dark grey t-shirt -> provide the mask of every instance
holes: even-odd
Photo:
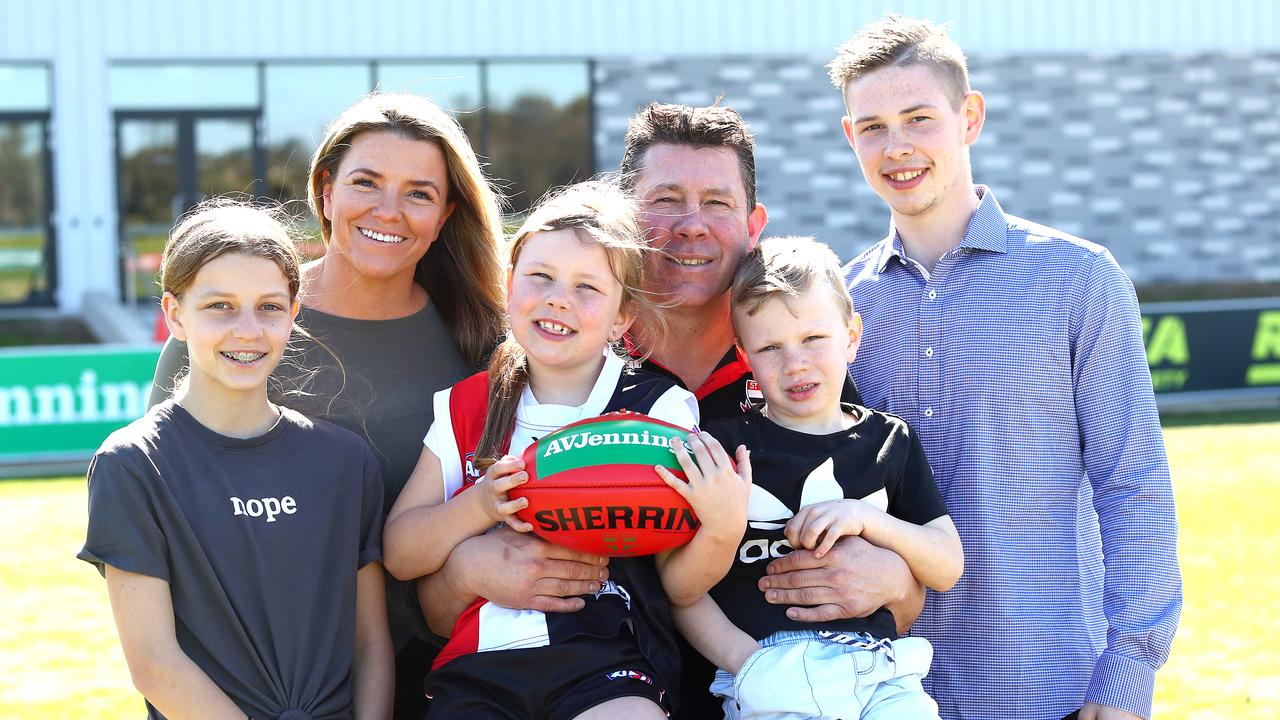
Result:
[[[86,542],[78,557],[103,569],[103,565],[167,580],[171,588],[178,645],[250,717],[274,718],[293,708],[314,719],[352,717],[351,669],[354,644],[357,570],[381,558],[382,492],[378,464],[365,443],[350,432],[285,409],[277,425],[260,437],[236,440],[210,431],[178,405],[166,401],[107,439],[89,468],[89,519]],[[163,717],[148,704],[149,718]]]
[[[429,303],[419,313],[393,320],[360,320],[338,317],[303,306],[297,322],[316,340],[295,336],[291,348],[273,374],[270,392],[272,400],[311,417],[325,419],[362,435],[373,449],[381,467],[384,486],[384,512],[388,512],[412,471],[423,449],[422,441],[434,419],[433,394],[472,374],[434,306]],[[412,632],[425,636],[426,631],[411,584],[396,581],[388,575],[388,619],[396,649],[402,648]],[[150,402],[153,406],[171,395],[174,375],[187,365],[185,344],[171,340],[162,352],[153,383]]]

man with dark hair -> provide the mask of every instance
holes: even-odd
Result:
[[[643,108],[630,120],[620,167],[624,188],[634,191],[637,174],[642,169],[647,151],[655,145],[680,145],[698,148],[723,148],[732,151],[737,158],[748,207],[757,208],[755,159],[754,154],[755,143],[754,136],[740,114],[731,108],[717,105],[701,107],[653,102]]]
[[[753,399],[748,389],[749,368],[734,348],[734,333],[730,322],[728,289],[739,262],[756,243],[768,220],[765,205],[756,202],[753,134],[737,111],[721,106],[699,107],[651,103],[633,116],[627,132],[621,170],[624,184],[636,194],[652,248],[647,271],[657,300],[671,304],[664,314],[666,322],[665,342],[650,349],[650,364],[669,372],[698,394],[704,421],[742,413]]]
[[[630,121],[621,169],[626,183],[635,191],[654,252],[650,259],[651,290],[673,305],[666,312],[666,340],[649,350],[648,368],[668,371],[697,395],[703,422],[740,415],[763,398],[745,357],[736,349],[729,308],[729,288],[740,261],[758,241],[767,221],[766,208],[756,200],[753,134],[738,113],[724,106],[697,107],[653,103],[640,110]],[[788,616],[808,623],[865,616],[887,605],[901,630],[909,626],[921,607],[923,591],[900,556],[854,537],[847,537],[820,560],[812,551],[800,550],[773,559],[761,588],[770,604],[790,606]],[[722,716],[719,702],[707,691],[715,675],[712,665],[690,650],[684,653],[685,669],[677,718],[699,719]],[[844,400],[860,402],[852,382],[846,378]]]
[[[917,430],[965,549],[966,573],[948,593],[930,593],[914,632],[932,641],[936,657],[924,687],[937,700],[942,718],[1113,719],[1150,717],[1156,669],[1167,659],[1182,604],[1173,497],[1133,287],[1103,247],[1004,213],[989,189],[972,181],[969,147],[978,139],[986,115],[983,97],[970,90],[963,52],[932,23],[889,16],[864,28],[840,49],[828,68],[845,101],[844,131],[869,185],[890,206],[890,235],[845,266],[851,299],[865,321],[865,340],[852,370],[869,406],[901,416]]]
[[[624,183],[639,196],[643,222],[655,251],[651,256],[652,291],[672,306],[664,313],[666,329],[661,344],[649,349],[648,367],[674,377],[696,394],[703,422],[742,413],[762,398],[745,358],[736,351],[729,309],[729,286],[741,258],[755,245],[768,220],[765,207],[756,201],[753,134],[738,113],[724,106],[695,107],[654,103],[640,110],[630,123],[622,166]],[[528,534],[500,531],[466,540],[456,548],[442,571],[431,577],[433,604],[423,609],[434,631],[447,634],[457,616],[478,594],[506,606],[553,612],[573,612],[583,606],[578,596],[595,592],[607,571],[584,554],[557,548]],[[863,616],[888,606],[901,630],[910,625],[923,604],[923,589],[899,555],[849,536],[821,558],[803,549],[772,560],[761,588],[768,603],[788,606],[788,617],[808,623]],[[715,668],[687,648],[676,719],[699,720],[721,716],[720,704],[709,692]],[[845,378],[844,400],[859,401],[851,379]],[[637,337],[654,335],[640,330]]]

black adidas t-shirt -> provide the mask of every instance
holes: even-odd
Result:
[[[696,389],[691,388],[697,399],[702,424],[739,417],[763,403],[763,396],[746,358],[735,346],[730,346],[706,381]],[[684,704],[677,706],[672,716],[674,720],[702,720],[723,715],[719,700],[707,692],[714,675],[714,667],[681,637],[679,641],[684,669],[681,685]],[[842,402],[861,405],[862,401],[851,377],[846,376],[841,396]],[[669,377],[683,387],[680,378],[656,361],[649,359],[642,363],[641,368]],[[757,589],[761,601],[764,595]]]
[[[868,617],[817,623],[798,622],[786,618],[786,606],[767,604],[757,585],[772,560],[792,552],[783,532],[786,523],[802,506],[830,500],[849,498],[862,500],[899,519],[921,525],[948,514],[918,438],[901,418],[849,404],[844,409],[859,419],[851,428],[827,435],[813,435],[781,427],[758,412],[703,425],[729,452],[740,444],[750,448],[753,482],[748,510],[748,527],[728,575],[710,593],[733,624],[759,640],[781,630],[824,630],[868,632],[879,638],[897,638],[892,612],[883,607]]]

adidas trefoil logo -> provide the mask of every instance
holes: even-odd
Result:
[[[750,491],[748,506],[748,526],[762,530],[781,530],[796,513],[776,497],[758,484],[753,484]],[[802,489],[800,507],[827,501],[844,499],[844,491],[834,477],[834,458],[829,458],[808,474]],[[861,499],[882,511],[887,511],[887,491],[883,488]]]
[[[757,484],[752,484],[748,504],[748,526],[760,530],[781,530],[796,513],[775,496]],[[800,507],[826,501],[844,499],[844,491],[834,477],[834,458],[829,458],[809,473],[803,484]],[[739,549],[738,561],[746,564],[783,557],[792,551],[792,547],[785,537],[772,539],[764,537],[747,541]],[[883,511],[887,509],[887,491],[883,488],[860,499]]]

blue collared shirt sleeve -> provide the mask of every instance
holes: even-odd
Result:
[[[1182,585],[1176,553],[1177,524],[1169,470],[1149,376],[1138,305],[1130,282],[1108,252],[1096,254],[1072,317],[1073,382],[1085,473],[1092,488],[1105,561],[1103,609],[1107,620],[1106,647],[1096,663],[1084,700],[1122,709],[1146,718],[1151,717],[1155,672],[1167,659],[1182,607]]]
[[[905,255],[895,232],[848,264],[845,281],[867,328],[852,372],[867,405],[900,415],[915,427],[966,550],[965,574],[951,591],[927,594],[924,610],[912,631],[934,643],[934,663],[923,683],[947,718],[1017,717],[1032,720],[1057,720],[1089,700],[1150,717],[1155,669],[1165,662],[1181,606],[1172,492],[1141,330],[1141,320],[1132,286],[1104,247],[1004,213],[990,192],[980,188],[981,201],[960,244],[927,270]]]

